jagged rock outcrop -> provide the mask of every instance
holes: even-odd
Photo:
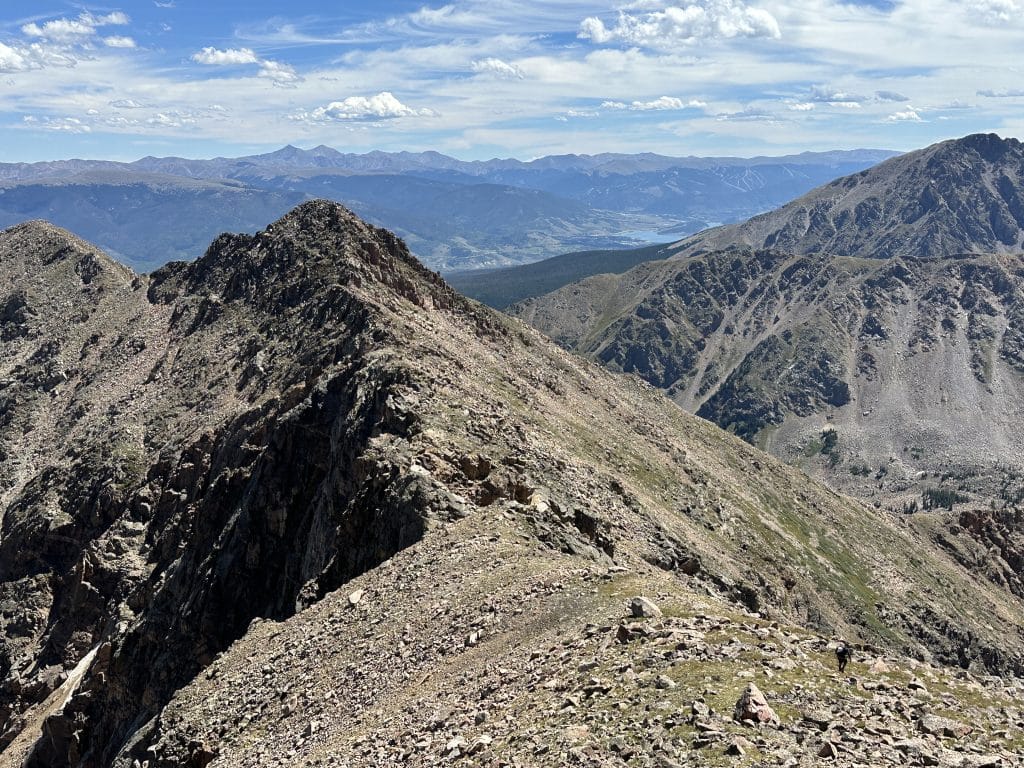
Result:
[[[403,740],[369,721],[381,717],[400,730],[423,686],[457,687],[469,658],[491,658],[496,674],[522,649],[538,652],[608,598],[606,581],[661,603],[660,592],[673,593],[687,611],[750,612],[974,670],[1005,673],[1024,671],[1020,602],[997,585],[975,581],[952,553],[914,540],[884,514],[844,499],[716,428],[688,416],[638,380],[617,378],[557,348],[534,331],[458,296],[410,257],[401,242],[336,205],[314,200],[253,236],[221,236],[195,264],[173,264],[149,277],[136,277],[69,234],[36,222],[0,234],[0,300],[6,329],[0,359],[3,387],[3,527],[0,545],[3,765],[46,766],[300,764],[308,753],[293,744],[336,744],[351,764],[387,764],[391,757],[361,758],[366,744],[339,746],[351,727]],[[625,648],[641,648],[648,629],[624,623]],[[462,743],[452,734],[450,753],[486,749],[482,734]],[[526,690],[509,681],[509,702]],[[295,713],[325,713],[300,722]]]

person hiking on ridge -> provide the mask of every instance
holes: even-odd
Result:
[[[843,672],[852,655],[852,651],[846,641],[841,639],[835,651],[839,672]]]

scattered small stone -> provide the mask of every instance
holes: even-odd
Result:
[[[834,744],[829,741],[825,741],[819,749],[817,753],[818,757],[829,759],[834,759],[838,757],[838,750]]]
[[[725,754],[731,756],[743,756],[755,748],[754,744],[743,736],[735,736],[729,740],[728,746],[726,747]]]
[[[662,674],[656,677],[654,681],[655,687],[660,690],[665,690],[677,687],[677,684],[669,676]]]
[[[884,674],[890,672],[890,668],[886,662],[881,658],[877,658],[869,667],[869,671],[873,674]]]
[[[949,718],[929,714],[922,716],[918,722],[918,726],[921,731],[928,734],[958,739],[962,738],[970,734],[973,730],[972,726],[957,721]]]

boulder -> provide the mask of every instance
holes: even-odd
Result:
[[[782,723],[778,716],[769,705],[764,695],[752,681],[746,687],[736,704],[734,712],[734,720],[746,724],[778,726]]]

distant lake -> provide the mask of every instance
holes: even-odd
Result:
[[[669,243],[674,241],[680,239],[680,235],[676,234],[660,232],[653,230],[629,230],[613,234],[616,237],[650,243]]]

